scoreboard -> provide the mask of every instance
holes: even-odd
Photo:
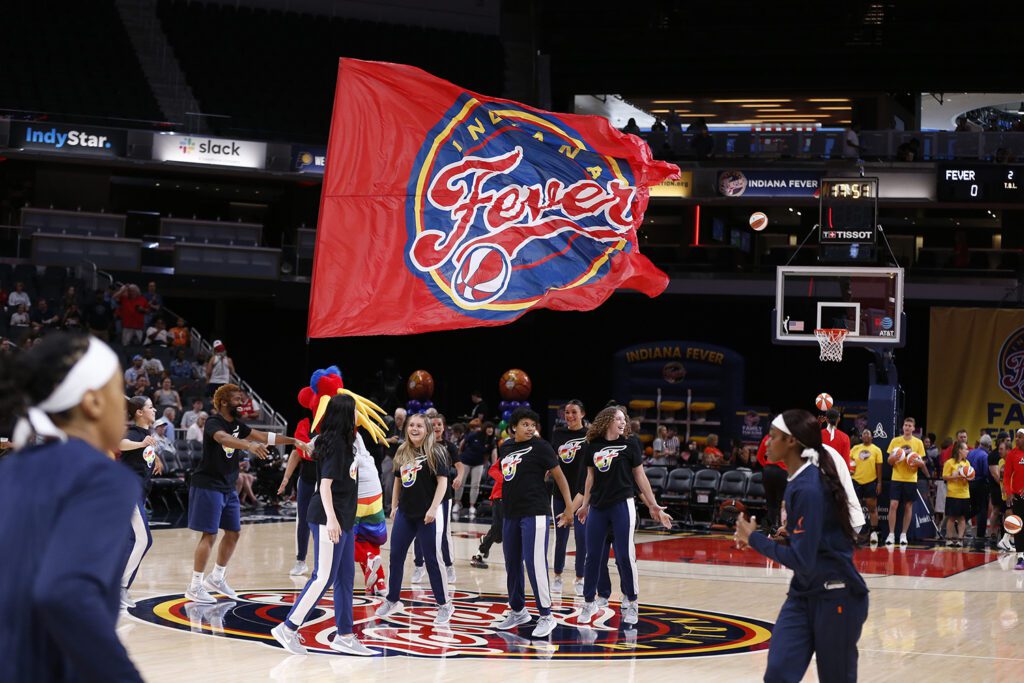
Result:
[[[878,178],[857,177],[859,178],[826,178],[821,180],[819,208],[820,241],[821,245],[834,244],[850,244],[875,245],[877,238],[877,222]]]
[[[1024,203],[1024,166],[968,163],[963,164],[947,163],[939,166],[937,182],[937,197],[939,201],[957,202]]]

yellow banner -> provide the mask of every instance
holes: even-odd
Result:
[[[938,437],[951,436],[959,429],[966,429],[972,443],[982,430],[1012,432],[1024,425],[1024,310],[965,308],[931,308],[928,390],[928,430],[936,433]]]
[[[667,180],[657,185],[650,188],[650,197],[672,197],[687,198],[691,197],[693,181],[693,172],[688,170],[682,170],[678,180]]]

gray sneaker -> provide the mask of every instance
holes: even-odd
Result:
[[[623,600],[621,604],[621,619],[622,623],[632,625],[638,623],[638,601],[633,601]]]
[[[377,609],[375,612],[376,616],[381,617],[388,616],[405,608],[404,605],[401,601],[396,601],[392,602],[385,599],[383,603]]]
[[[344,654],[360,656],[373,656],[378,653],[366,647],[356,638],[354,634],[347,636],[340,636],[336,634],[334,639],[330,644],[330,648],[335,651]]]
[[[136,604],[131,597],[129,592],[127,588],[122,588],[120,594],[120,604],[121,608],[135,608]]]
[[[230,599],[237,599],[238,597],[234,590],[227,584],[225,578],[215,579],[211,576],[207,576],[204,580],[204,585],[210,592],[219,593]]]
[[[602,608],[608,606],[609,602],[609,598],[604,596],[598,596],[596,599],[596,603],[597,607]]]
[[[454,612],[454,605],[450,600],[444,604],[438,607],[437,613],[433,622],[433,625],[440,626],[449,624]]]
[[[307,564],[303,561],[296,561],[289,573],[290,576],[300,576],[305,574],[308,570]]]
[[[595,602],[586,602],[578,618],[578,622],[581,624],[589,624],[597,613],[599,608]]]
[[[551,592],[556,593],[562,593],[563,589],[563,580],[561,576],[556,576],[551,583]]]
[[[271,633],[275,639],[281,646],[292,654],[301,655],[307,654],[306,650],[301,643],[303,639],[298,632],[289,628],[283,622],[272,628]]]
[[[417,566],[414,570],[411,579],[411,583],[416,584],[421,584],[426,580],[427,574],[425,566]]]
[[[199,584],[200,585],[190,585],[184,594],[187,599],[195,603],[204,604],[212,604],[217,602],[215,598],[211,595],[203,585]]]
[[[553,616],[549,614],[540,617],[533,631],[532,636],[534,638],[543,638],[551,634],[557,624]]]
[[[447,583],[456,583],[457,578],[454,566],[449,566],[446,568],[447,578]]]
[[[525,608],[519,611],[510,611],[506,618],[496,626],[497,629],[502,630],[510,630],[531,621],[531,616]]]

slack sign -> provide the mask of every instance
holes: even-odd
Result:
[[[125,132],[120,130],[78,126],[73,127],[59,124],[41,125],[36,122],[11,122],[11,146],[27,150],[33,150],[64,153],[109,156],[123,156],[125,143]]]
[[[153,137],[153,160],[164,162],[226,166],[260,169],[265,168],[266,156],[266,143],[251,141],[203,137],[203,136],[156,133]]]

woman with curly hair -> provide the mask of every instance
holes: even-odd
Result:
[[[608,532],[612,532],[616,563],[619,571],[623,598],[621,604],[623,624],[636,624],[638,620],[638,576],[634,538],[636,519],[634,484],[638,487],[652,518],[671,529],[672,519],[657,502],[642,466],[642,453],[636,439],[629,438],[625,409],[620,406],[610,406],[598,413],[589,428],[580,455],[586,470],[583,498],[577,513],[578,519],[585,524],[586,546],[588,550],[585,566],[583,595],[586,602],[579,617],[579,624],[589,624],[599,609],[595,601],[603,553],[594,551],[602,546]]]

